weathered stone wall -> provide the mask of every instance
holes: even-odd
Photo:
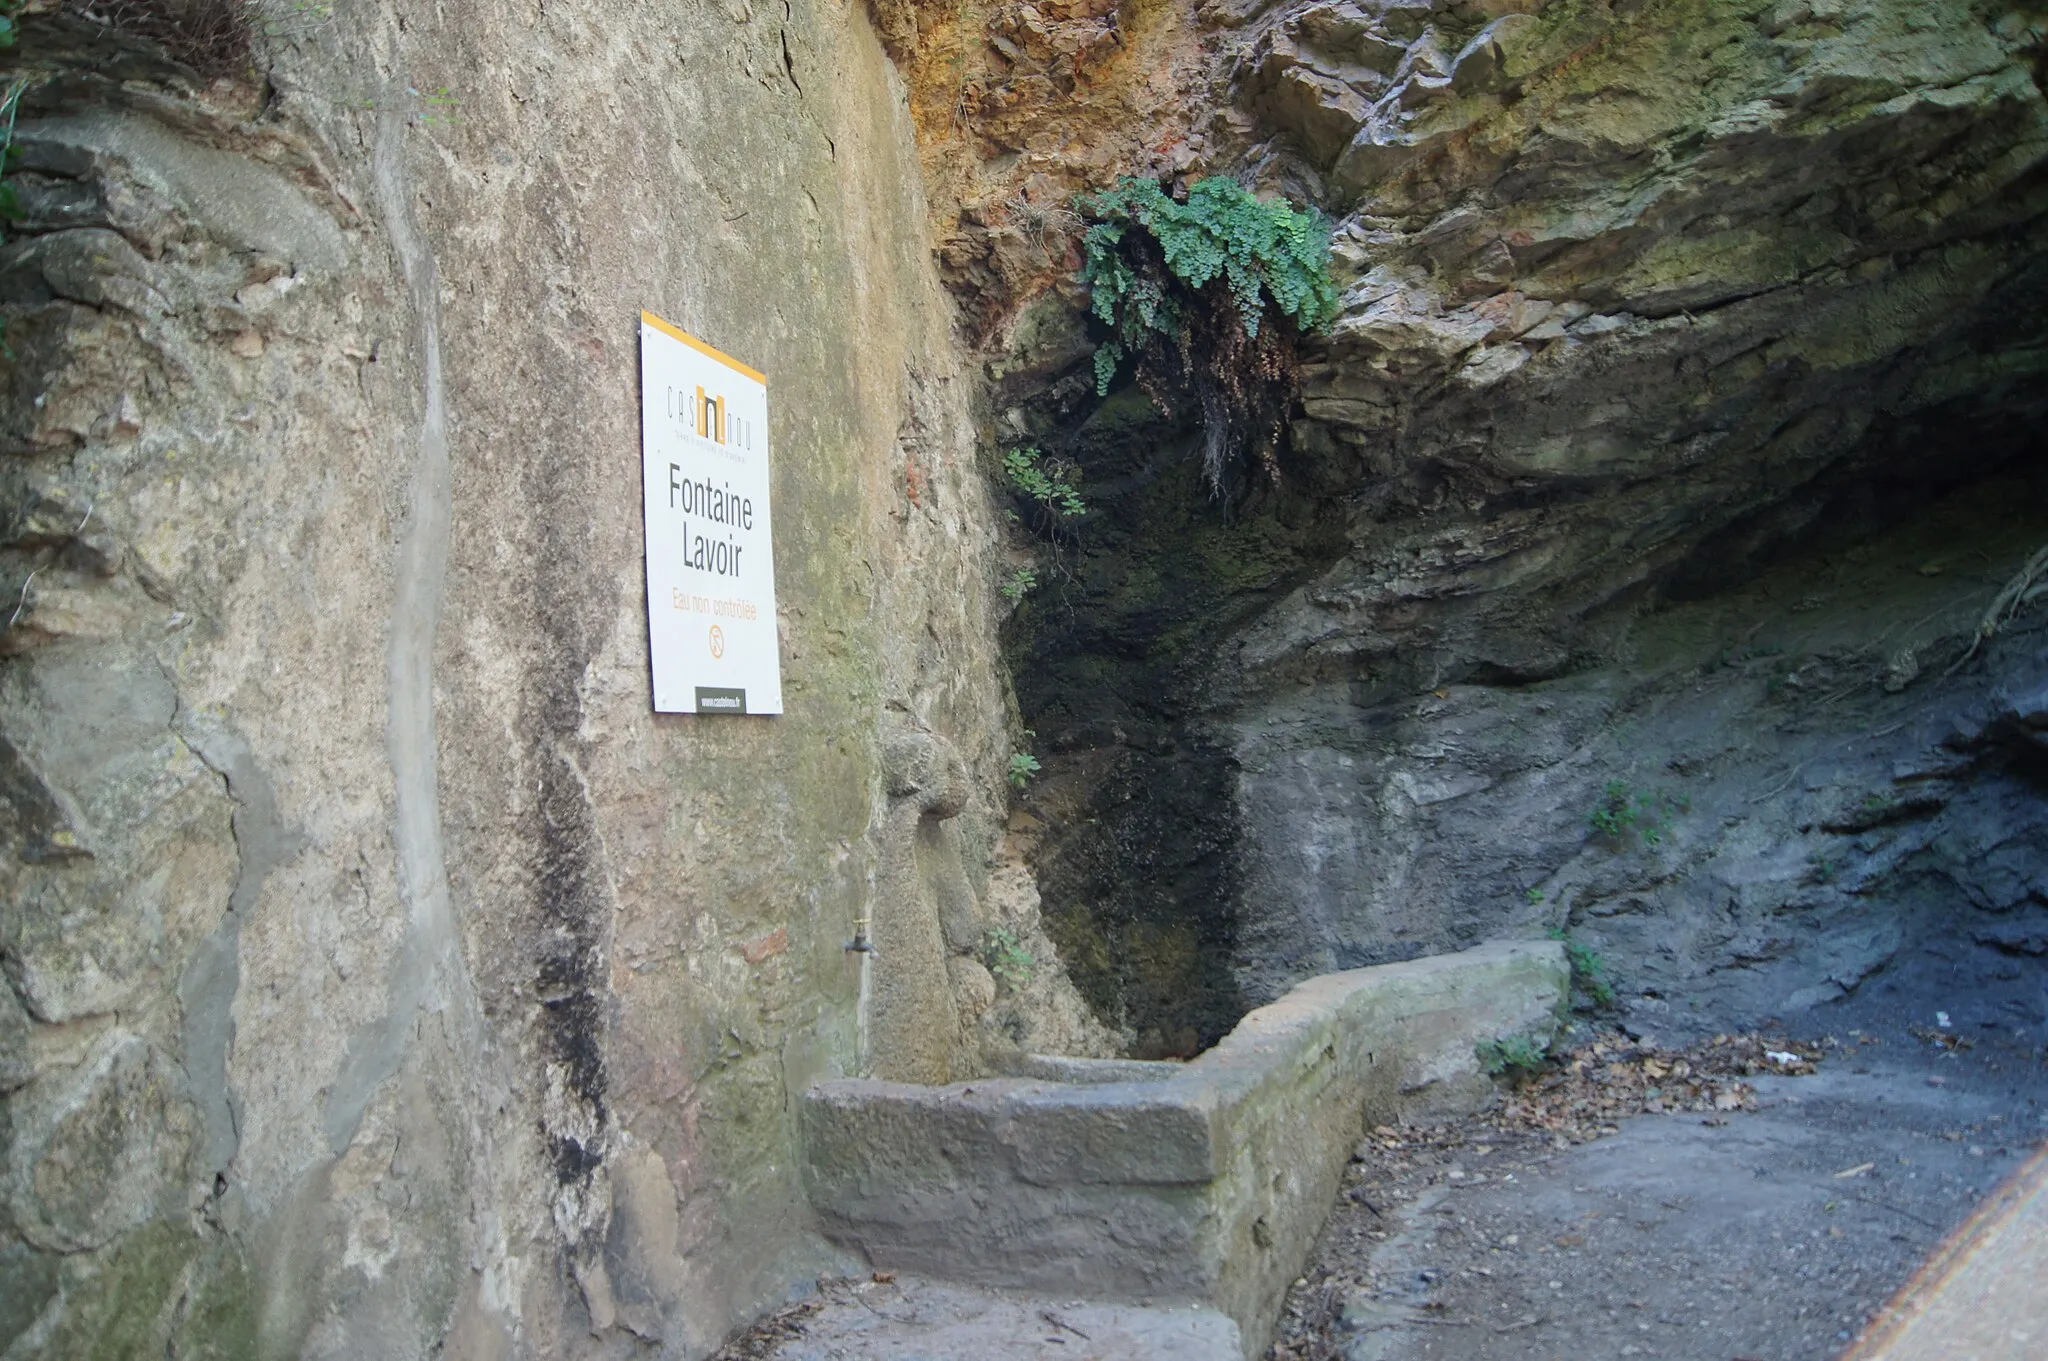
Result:
[[[812,1231],[796,1169],[794,1098],[816,1077],[872,1071],[934,1082],[976,1071],[984,1035],[948,1002],[949,977],[993,991],[974,949],[1011,746],[988,614],[991,528],[901,89],[862,11],[826,0],[649,8],[576,0],[536,8],[378,6],[276,19],[257,35],[268,83],[203,82],[83,23],[34,19],[20,53],[40,78],[22,113],[24,223],[0,261],[12,362],[6,367],[0,793],[9,842],[0,880],[1,1351],[6,1357],[696,1355],[834,1258]],[[641,558],[636,332],[644,306],[769,373],[786,716],[772,720],[657,719],[650,713]],[[943,753],[936,794],[888,750],[908,741]],[[864,919],[885,949],[871,958],[844,950]]]

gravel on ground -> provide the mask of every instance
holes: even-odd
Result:
[[[1312,1263],[1290,1295],[1270,1361],[1520,1361],[1658,1358],[1688,1361],[1820,1361],[1842,1353],[1955,1227],[2048,1137],[2048,1064],[2039,1036],[1980,1006],[1938,1012],[1924,978],[1770,1033],[1712,1037],[1669,1050],[1618,1028],[1587,1022],[1552,1071],[1523,1083],[1494,1112],[1437,1128],[1376,1128],[1363,1140]]]

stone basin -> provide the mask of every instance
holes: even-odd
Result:
[[[1365,1125],[1477,1109],[1496,1097],[1474,1051],[1479,1042],[1525,1036],[1548,1042],[1569,994],[1569,969],[1558,941],[1500,941],[1455,954],[1319,976],[1247,1016],[1215,1047],[1185,1064],[1034,1056],[1023,1075],[931,1087],[852,1078],[815,1085],[803,1102],[807,1192],[829,1238],[863,1251],[874,1265],[972,1285],[1117,1301],[1209,1304],[1237,1322],[1248,1358],[1263,1352],[1282,1301],[1327,1215],[1347,1162]]]

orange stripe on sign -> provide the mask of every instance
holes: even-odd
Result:
[[[649,325],[706,356],[763,385],[767,382],[766,375],[736,360],[651,313],[643,309],[642,316],[643,324]]]

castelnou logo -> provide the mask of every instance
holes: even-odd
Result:
[[[703,438],[714,439],[721,444],[727,443],[728,402],[722,397],[708,397],[703,386],[697,386],[692,404],[696,419],[697,433]]]
[[[670,417],[678,420],[697,437],[719,445],[750,451],[754,445],[754,432],[751,422],[732,412],[728,398],[721,394],[710,393],[699,384],[693,391],[678,393],[673,387],[668,391]]]

